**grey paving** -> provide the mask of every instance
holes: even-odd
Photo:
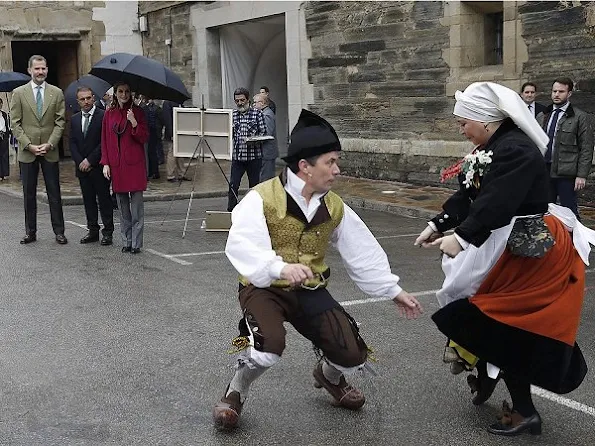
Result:
[[[355,378],[369,399],[363,410],[355,413],[332,407],[325,392],[314,388],[311,374],[315,359],[310,345],[288,326],[288,347],[282,361],[256,383],[244,411],[241,428],[230,434],[213,429],[210,413],[232,373],[233,357],[226,352],[237,329],[236,274],[222,253],[227,234],[202,232],[200,225],[205,210],[225,207],[224,197],[194,200],[186,238],[181,237],[188,201],[175,201],[167,221],[162,224],[169,202],[146,202],[145,252],[137,256],[121,253],[119,240],[114,247],[77,244],[85,231],[74,224],[84,224],[84,210],[76,205],[64,207],[70,244],[61,247],[53,241],[47,205],[40,204],[38,242],[27,246],[17,244],[23,233],[22,199],[0,196],[0,291],[0,445],[8,445],[379,445],[591,445],[595,436],[594,417],[536,396],[536,404],[545,421],[542,437],[496,438],[484,431],[507,394],[501,383],[489,403],[480,408],[472,407],[464,376],[452,376],[441,362],[444,340],[429,318],[438,307],[431,292],[419,297],[427,312],[417,321],[400,320],[391,302],[348,305],[352,301],[367,297],[349,281],[336,252],[331,251],[329,260],[333,273],[331,291],[361,323],[362,333],[379,358],[376,377],[359,376]],[[414,236],[425,225],[424,220],[368,210],[358,210],[386,250],[393,267],[408,291],[422,292],[439,288],[442,275],[437,254],[412,247]],[[589,273],[579,339],[589,366],[595,363],[594,273]],[[595,379],[591,373],[578,390],[565,397],[595,408]],[[169,255],[213,253],[180,257],[184,265],[148,251]]]

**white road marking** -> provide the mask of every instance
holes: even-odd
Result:
[[[388,239],[393,238],[412,237],[416,237],[420,234],[418,233],[414,233],[416,234],[406,234],[400,235],[382,236],[377,236],[374,238],[379,239]]]
[[[83,229],[87,229],[87,226],[73,221],[67,220],[65,222],[73,225]]]
[[[212,251],[210,252],[206,252],[188,253],[171,255],[171,257],[184,257],[199,256],[206,255],[223,254],[226,252],[224,251]]]
[[[570,399],[561,396],[538,387],[531,385],[531,391],[533,394],[549,400],[577,411],[579,411],[585,414],[595,417],[595,408],[586,405]]]
[[[176,263],[178,263],[182,265],[192,265],[192,262],[189,262],[184,260],[178,259],[174,256],[159,252],[152,249],[145,249],[145,251],[150,253],[161,257],[172,261]]]
[[[392,300],[392,298],[386,297],[380,298],[370,298],[357,300],[345,301],[338,302],[343,306],[350,306],[354,305],[371,303],[385,301]],[[426,290],[428,291],[423,291],[411,293],[410,294],[415,297],[419,297],[424,296],[431,295],[435,294],[438,290]]]

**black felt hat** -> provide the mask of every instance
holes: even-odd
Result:
[[[297,122],[291,133],[291,141],[288,147],[287,156],[281,158],[288,163],[334,151],[340,151],[341,147],[339,139],[334,129],[326,120],[312,112],[302,109],[301,113]]]

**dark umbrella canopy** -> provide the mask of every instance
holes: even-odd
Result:
[[[74,112],[78,111],[79,109],[76,96],[77,89],[84,86],[90,88],[94,94],[97,100],[100,100],[111,86],[109,83],[93,75],[85,75],[74,81],[64,90],[64,94],[66,107],[70,109]]]
[[[93,66],[90,73],[112,84],[119,81],[125,82],[130,86],[131,90],[154,99],[160,99],[169,100],[180,103],[190,98],[189,94],[180,77],[157,61],[143,56],[124,53],[116,53],[106,57]]]
[[[11,92],[16,88],[25,84],[32,80],[29,75],[17,72],[0,72],[0,92]]]

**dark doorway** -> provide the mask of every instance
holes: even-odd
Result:
[[[48,66],[48,71],[47,82],[56,86],[64,90],[73,81],[79,78],[77,52],[80,41],[12,41],[12,51],[13,71],[21,72],[27,74],[28,62],[30,56],[38,54],[46,58]],[[68,133],[69,127],[67,123],[59,149],[61,158],[70,153],[68,149]],[[69,116],[65,117],[69,122]]]

